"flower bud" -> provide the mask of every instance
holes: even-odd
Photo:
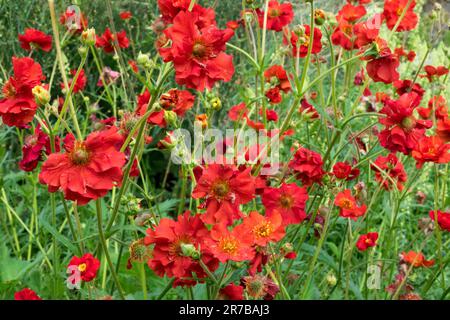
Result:
[[[51,100],[50,94],[47,89],[44,88],[44,87],[37,85],[39,86],[35,86],[32,90],[33,95],[35,99],[36,104],[39,106],[43,106],[50,102],[50,98]]]
[[[222,105],[221,102],[220,98],[216,97],[215,97],[210,100],[210,104],[213,109],[217,111],[218,110],[220,110]]]
[[[96,32],[94,28],[90,28],[88,29],[83,31],[81,35],[81,41],[84,45],[89,46],[95,45],[96,41]]]
[[[138,65],[145,69],[151,69],[154,65],[153,61],[151,60],[149,55],[148,54],[144,54],[141,52],[139,52],[138,56],[136,62],[137,60]]]
[[[314,14],[315,24],[319,26],[323,25],[323,24],[325,21],[326,16],[324,11],[320,9],[315,9]]]
[[[327,274],[326,278],[327,284],[331,286],[335,286],[337,282],[336,276],[331,272],[332,273]]]
[[[169,110],[164,110],[164,119],[168,125],[172,126],[176,126],[178,117],[177,118],[177,114],[173,111]]]
[[[84,47],[79,47],[78,50],[78,52],[81,57],[85,57],[87,54],[88,50],[87,48],[83,46]]]

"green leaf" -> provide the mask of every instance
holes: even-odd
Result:
[[[78,250],[76,246],[66,237],[61,234],[52,226],[44,219],[40,219],[40,225],[48,232],[54,236],[57,240],[59,242],[68,248],[73,254],[77,254]]]
[[[5,244],[0,244],[0,282],[5,283],[15,281],[20,279],[33,265],[31,262],[20,260],[16,258],[9,257],[9,252]]]

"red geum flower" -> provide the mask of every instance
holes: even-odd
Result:
[[[443,66],[433,67],[435,66],[428,65],[424,67],[426,74],[422,75],[419,76],[422,78],[426,78],[431,82],[435,81],[438,78],[449,73],[449,69]]]
[[[434,260],[426,260],[424,256],[421,252],[410,251],[408,252],[402,252],[401,255],[402,260],[410,265],[414,267],[430,267],[434,265]]]
[[[432,209],[429,213],[430,218],[437,222],[439,224],[440,228],[449,232],[450,232],[450,212],[446,212],[438,210],[436,212],[433,210]]]
[[[241,24],[243,24],[243,21],[241,20],[231,20],[226,23],[227,28],[234,30],[238,29]]]
[[[90,253],[86,253],[81,257],[74,256],[70,261],[68,267],[76,266],[80,274],[82,281],[89,282],[96,278],[97,272],[100,266],[100,261],[97,259]]]
[[[201,220],[199,215],[192,216],[188,211],[178,217],[176,221],[166,218],[161,219],[153,231],[151,228],[147,229],[147,235],[144,239],[144,244],[149,245],[154,244],[153,253],[153,257],[148,260],[148,265],[158,276],[162,277],[166,275],[171,278],[192,278],[194,273],[200,279],[205,278],[207,276],[197,260],[202,259],[206,266],[213,272],[218,268],[218,260],[213,258],[204,245],[205,239],[209,237],[209,231]]]
[[[228,117],[233,121],[239,121],[244,118],[247,118],[248,110],[245,103],[241,103],[232,107],[231,107],[228,113]]]
[[[427,136],[423,136],[417,143],[411,153],[412,157],[416,160],[416,167],[420,169],[425,162],[430,162],[444,164],[450,162],[450,144],[446,143],[438,136],[433,136],[429,137]]]
[[[277,87],[273,87],[266,91],[265,94],[266,98],[268,99],[270,103],[274,104],[278,104],[282,102],[282,96],[279,88]]]
[[[205,245],[215,258],[217,258],[220,262],[224,263],[228,261],[241,261],[252,260],[255,254],[255,252],[252,246],[252,238],[251,234],[242,232],[240,225],[234,228],[231,232],[224,224],[218,223],[211,229],[210,238],[205,239]]]
[[[278,121],[278,114],[275,110],[271,110],[267,109],[266,111],[266,115],[267,121],[276,121],[274,122]]]
[[[185,113],[193,107],[195,100],[195,96],[188,91],[175,89],[171,89],[165,93],[161,95],[159,103],[162,108],[166,110],[170,110],[175,112],[179,116],[184,116]]]
[[[44,78],[42,71],[41,66],[31,58],[19,58],[13,57],[12,60],[14,74],[4,85],[2,89],[3,96],[4,98],[0,100],[0,115],[6,125],[10,126],[23,127],[33,120],[37,107],[32,91],[34,87],[41,84],[41,82]]]
[[[438,119],[437,122],[436,134],[440,137],[439,138],[446,142],[450,142],[450,117],[449,117],[445,119]]]
[[[358,206],[355,198],[351,194],[351,190],[347,189],[338,193],[335,199],[334,204],[340,208],[340,216],[345,218],[349,218],[356,221],[357,219],[365,214],[367,208],[365,204]]]
[[[266,217],[261,215],[257,212],[254,211],[244,218],[242,223],[239,227],[239,231],[252,235],[254,244],[260,246],[266,246],[270,242],[278,242],[284,237],[285,233],[285,229],[283,225],[282,217],[280,213],[274,210],[271,215]]]
[[[83,91],[86,86],[87,82],[87,77],[86,77],[84,69],[81,69],[79,74],[74,85],[72,93],[77,93]],[[70,71],[70,74],[75,77],[78,70],[74,69]],[[72,85],[74,79],[70,79],[68,82],[68,85],[69,89]],[[65,87],[64,83],[61,83],[60,86],[63,91]]]
[[[406,57],[408,61],[413,62],[416,56],[416,54],[415,52],[411,50],[408,52],[405,51],[403,47],[399,47],[395,49],[394,52],[399,58]]]
[[[302,98],[300,102],[300,106],[299,111],[302,115],[303,114],[310,119],[317,119],[321,117],[313,105],[308,102],[306,98]]]
[[[114,51],[114,47],[116,44],[116,39],[120,48],[128,48],[129,46],[129,41],[126,35],[125,29],[113,35],[110,29],[111,28],[106,28],[102,36],[97,36],[96,42],[96,46],[100,48],[103,48],[104,52],[109,53],[115,52]]]
[[[273,300],[275,296],[279,291],[278,286],[271,280],[265,276],[258,274],[255,275],[247,276],[241,279],[242,284],[245,288],[247,295],[255,299]]]
[[[34,170],[42,159],[43,152],[48,155],[51,153],[51,149],[50,140],[49,136],[42,131],[39,125],[35,128],[34,134],[26,137],[22,150],[23,157],[19,164],[20,169],[28,172]],[[60,138],[56,137],[55,144],[55,151],[59,153],[59,139]]]
[[[217,297],[221,300],[244,300],[243,293],[244,289],[243,287],[239,285],[235,285],[234,283],[230,283],[219,291],[219,297]]]
[[[268,4],[268,8],[266,26],[266,30],[271,30],[279,32],[286,26],[291,23],[294,17],[294,13],[292,8],[292,4],[288,2],[280,4],[277,0],[270,0]],[[260,28],[264,28],[265,11],[259,9],[255,9],[258,17]]]
[[[234,73],[233,59],[231,55],[225,54],[226,42],[233,36],[234,32],[230,29],[220,30],[216,26],[211,24],[203,27],[199,26],[201,22],[200,15],[195,12],[180,12],[175,18],[171,27],[167,28],[164,32],[165,36],[171,40],[171,45],[158,49],[165,62],[173,61],[175,71],[175,78],[178,84],[201,91],[206,88],[210,89],[217,81],[222,80],[226,82],[230,80]]]
[[[393,182],[394,180],[396,188],[401,191],[404,187],[402,183],[407,181],[407,174],[401,161],[396,157],[394,153],[390,153],[387,157],[379,156],[371,167],[371,169],[375,171],[375,179],[380,183],[382,183],[383,188],[387,190],[391,190],[393,186],[392,180]]]
[[[397,23],[404,10],[407,9],[406,13],[395,31],[398,32],[413,30],[416,26],[418,22],[418,18],[414,11],[415,6],[416,4],[415,0],[411,1],[407,0],[385,0],[384,4],[384,8],[383,15],[386,21],[387,26],[391,31]],[[406,8],[409,2],[411,4]]]
[[[385,99],[384,106],[379,112],[387,116],[379,119],[379,122],[386,126],[379,134],[380,145],[392,152],[401,152],[406,155],[409,154],[416,145],[418,140],[424,135],[425,130],[432,126],[432,122],[427,120],[419,120],[414,117],[413,112],[420,102],[420,96],[413,92],[402,94],[398,100],[393,100],[389,98]]]
[[[26,28],[24,34],[19,34],[18,38],[20,42],[20,46],[27,51],[30,51],[34,49],[39,49],[49,53],[52,47],[52,36],[48,35],[41,31],[36,29],[30,28]]]
[[[293,159],[289,163],[289,167],[296,174],[297,178],[301,180],[304,186],[309,186],[314,183],[318,183],[320,184],[325,173],[322,167],[323,163],[321,156],[317,153],[311,150],[300,147],[296,152]]]
[[[396,93],[400,96],[404,94],[409,92],[413,92],[417,93],[420,97],[423,97],[425,90],[417,83],[412,84],[412,80],[396,80],[398,81],[394,81],[393,85],[396,89]]]
[[[14,293],[14,300],[42,300],[32,289],[28,288],[24,288],[24,289]]]
[[[126,21],[127,20],[131,19],[133,15],[132,14],[130,11],[124,11],[119,14],[119,15],[121,19]]]
[[[377,246],[376,245],[376,243],[379,236],[377,232],[369,232],[369,233],[361,235],[357,241],[356,246],[357,247],[359,251],[364,251],[371,247]]]
[[[448,116],[448,108],[446,100],[443,96],[435,96],[429,100],[427,108],[417,108],[417,110],[420,116],[425,119],[429,119],[431,115],[433,110],[435,110],[435,115],[436,119],[446,119]]]
[[[339,179],[343,179],[347,181],[350,181],[355,179],[359,176],[360,172],[361,171],[357,168],[353,168],[352,166],[345,162],[337,162],[333,167],[333,168],[332,172],[335,177]]]
[[[64,140],[65,153],[52,153],[43,164],[39,178],[40,183],[48,185],[49,192],[63,191],[65,199],[76,201],[78,205],[85,205],[90,201],[105,196],[113,187],[121,184],[122,178],[122,168],[126,161],[125,154],[119,151],[124,139],[115,126],[105,130],[93,132],[89,134],[85,141],[76,141],[72,134],[68,134]]]
[[[255,188],[254,179],[251,175],[251,168],[240,171],[228,165],[210,164],[208,167],[204,168],[192,193],[194,199],[205,198],[206,212],[201,219],[206,223],[211,224],[218,223],[222,223],[226,225],[231,225],[235,219],[241,218],[242,214],[239,209],[239,205],[247,203],[253,199],[255,194]]]
[[[266,214],[269,218],[274,212],[281,214],[284,225],[301,223],[306,218],[305,207],[308,196],[306,189],[302,187],[298,187],[295,183],[288,184],[284,183],[278,188],[273,188],[267,187],[262,195],[262,202],[266,210]]]
[[[83,30],[88,28],[88,21],[86,17],[83,13],[77,12],[74,8],[70,7],[66,9],[66,10],[62,15],[61,13],[60,20],[59,18],[60,23],[66,27],[68,31],[79,33],[81,33]]]
[[[187,12],[191,3],[191,0],[158,0],[158,5],[162,16],[162,20],[166,23],[171,24],[179,12]],[[204,27],[210,25],[216,25],[215,18],[215,13],[213,9],[209,8],[205,8],[197,4],[195,4],[192,9],[192,12],[198,13],[200,21],[198,22],[199,27]]]
[[[275,65],[265,70],[264,75],[265,81],[273,87],[268,91],[267,90],[266,95],[272,103],[277,103],[281,102],[281,97],[280,90],[286,93],[291,90],[291,86],[286,72],[284,68],[280,65]]]
[[[367,73],[374,82],[382,82],[388,84],[393,82],[399,79],[399,74],[397,70],[399,65],[399,61],[396,55],[392,54],[391,55],[383,56],[369,61],[366,66]]]
[[[294,31],[291,32],[291,36],[290,40],[292,47],[292,56],[297,57],[303,58],[307,55],[308,51],[309,44],[311,40],[311,31],[309,25],[303,25],[304,32],[298,33]],[[322,32],[318,28],[314,28],[312,49],[311,53],[315,54],[319,53],[322,49],[322,44],[321,40],[322,36]]]
[[[367,12],[364,6],[361,5],[355,6],[349,3],[346,3],[341,9],[338,13],[336,17],[337,21],[345,20],[351,23],[355,22],[363,17]]]

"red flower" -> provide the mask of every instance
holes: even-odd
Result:
[[[391,190],[393,186],[392,179],[396,184],[396,186],[400,191],[403,190],[403,185],[402,183],[407,181],[407,175],[404,169],[403,165],[393,152],[386,157],[380,156],[375,160],[374,165],[371,166],[372,170],[376,171],[375,175],[375,179],[382,184],[383,188],[387,190]]]
[[[167,275],[168,277],[185,278],[191,279],[194,273],[197,277],[201,279],[207,276],[198,262],[198,258],[202,260],[212,272],[218,267],[218,261],[211,256],[204,245],[204,240],[209,237],[209,232],[201,220],[199,215],[191,216],[190,212],[186,212],[178,217],[176,221],[166,218],[161,219],[159,223],[154,230],[147,228],[147,236],[143,239],[146,245],[154,244],[153,253],[153,258],[148,260],[148,266],[160,277]]]
[[[46,34],[39,30],[31,28],[26,28],[24,34],[19,34],[18,38],[20,42],[20,46],[27,51],[31,51],[33,49],[40,49],[46,52],[50,51],[52,47],[52,36]]]
[[[293,158],[289,164],[289,168],[293,170],[296,174],[297,178],[301,180],[304,186],[309,186],[315,183],[321,184],[322,178],[325,173],[322,167],[323,163],[321,156],[317,153],[311,150],[305,148],[301,148],[296,151]]]
[[[272,88],[266,92],[266,95],[272,103],[277,103],[281,102],[281,97],[280,90],[286,93],[291,90],[291,86],[286,72],[284,68],[280,65],[275,65],[265,70],[264,75],[265,81],[271,84]]]
[[[273,30],[279,32],[286,26],[291,23],[294,17],[294,13],[292,8],[292,4],[288,2],[280,4],[277,0],[271,0],[268,4],[268,9],[266,25],[266,30]],[[264,28],[264,23],[265,11],[259,9],[255,9],[258,17],[260,28]]]
[[[14,294],[14,300],[42,300],[34,291],[29,288],[25,288],[19,291]]]
[[[358,206],[355,198],[351,194],[351,190],[347,189],[337,194],[334,203],[336,206],[340,208],[340,216],[345,218],[349,218],[356,221],[358,217],[363,216],[365,213],[367,208],[365,204]]]
[[[126,32],[123,30],[114,35],[111,31],[110,28],[106,28],[102,36],[97,36],[96,45],[97,47],[102,48],[103,48],[104,52],[109,53],[114,52],[114,47],[116,44],[116,38],[118,44],[120,48],[128,48],[129,46],[129,41],[126,35]]]
[[[2,91],[4,99],[0,99],[0,115],[6,125],[10,126],[23,127],[33,120],[37,107],[32,91],[34,87],[41,84],[41,82],[44,78],[42,71],[41,66],[31,58],[19,58],[13,57],[12,59],[14,74],[4,85]]]
[[[230,232],[224,224],[218,223],[212,228],[209,239],[205,239],[205,244],[208,249],[220,262],[224,263],[230,260],[233,261],[244,261],[253,259],[255,253],[252,247],[252,236],[249,234],[243,233],[240,226],[236,227]]]
[[[394,52],[399,58],[404,57],[406,57],[408,61],[413,62],[416,56],[416,53],[413,51],[406,52],[403,47],[399,47],[395,49]]]
[[[250,172],[251,168],[241,171],[235,169],[230,166],[225,166],[217,164],[212,164],[203,170],[195,188],[192,193],[193,199],[205,198],[206,212],[201,219],[206,223],[211,224],[218,223],[222,223],[226,225],[231,225],[235,219],[242,217],[242,214],[239,209],[239,205],[247,203],[254,198],[255,190],[254,180]]]
[[[127,20],[131,19],[132,17],[132,13],[129,11],[123,11],[125,12],[121,12],[119,15],[121,19],[126,21]]]
[[[348,3],[348,4],[344,5],[340,11],[338,13],[336,17],[337,21],[345,20],[352,23],[355,22],[360,19],[367,13],[365,7],[361,5],[357,6],[352,6],[354,5]]]
[[[422,137],[426,129],[432,127],[432,122],[425,120],[419,120],[414,117],[413,112],[420,102],[420,97],[415,92],[411,92],[402,95],[398,100],[392,100],[388,98],[384,101],[384,106],[379,112],[386,115],[386,117],[378,119],[381,124],[385,125],[385,129],[379,133],[380,144],[385,148],[393,152],[401,152],[406,155],[409,154],[416,145],[418,140]]]
[[[449,69],[443,66],[433,67],[435,66],[428,65],[424,67],[424,69],[426,73],[425,75],[420,75],[421,78],[425,78],[425,77],[431,82],[435,81],[438,78],[449,73]]]
[[[444,212],[439,210],[438,209],[436,213],[432,209],[429,213],[430,218],[432,219],[438,223],[441,229],[445,230],[450,232],[450,212]],[[437,216],[437,220],[436,218]]]
[[[282,222],[282,218],[279,212],[275,211],[270,217],[266,217],[261,215],[257,212],[251,212],[248,216],[244,218],[239,230],[244,233],[252,235],[254,244],[260,246],[266,246],[270,242],[278,242],[284,237],[285,233],[285,229]]]
[[[100,261],[91,254],[87,253],[80,257],[74,256],[70,261],[68,267],[76,266],[80,274],[82,281],[89,282],[96,278],[97,272],[100,266]]]
[[[290,40],[292,47],[292,53],[294,57],[298,57],[302,58],[306,56],[308,52],[308,48],[311,38],[311,31],[309,25],[303,25],[304,29],[304,34],[298,35],[296,32],[292,31]],[[313,41],[312,49],[311,54],[315,54],[319,53],[322,49],[322,44],[321,40],[322,36],[322,32],[318,28],[314,28]]]
[[[409,264],[414,267],[430,267],[434,265],[434,260],[426,260],[423,254],[420,252],[409,251],[408,253],[402,252],[401,255],[403,261]]]
[[[396,93],[400,96],[406,93],[413,92],[417,93],[420,97],[423,97],[425,90],[419,85],[421,84],[415,83],[413,84],[411,80],[398,80],[393,83],[393,85],[396,89]]]
[[[87,77],[86,77],[84,69],[81,69],[76,81],[75,85],[74,85],[72,93],[77,93],[83,91],[86,86],[87,82]],[[71,70],[70,73],[73,76],[75,76],[77,72],[76,68],[75,70]],[[68,81],[68,87],[70,88],[72,85],[73,79],[72,79]],[[61,83],[61,89],[63,90],[66,88],[65,87],[64,83]]]
[[[190,5],[191,0],[158,0],[158,5],[164,22],[169,24],[173,23],[173,19],[177,16],[179,12],[187,12]],[[192,9],[192,12],[198,13],[200,20],[198,24],[200,28],[210,25],[216,25],[215,18],[215,13],[213,9],[208,8],[204,8],[196,3]]]
[[[246,294],[255,299],[273,300],[275,296],[279,291],[278,286],[271,280],[265,276],[258,274],[244,277],[241,281],[244,287],[245,287]]]
[[[356,246],[359,249],[357,250],[364,251],[368,249],[368,248],[376,246],[376,243],[379,236],[377,232],[369,232],[369,233],[361,235],[357,241]]]
[[[436,132],[440,139],[441,139],[446,142],[450,142],[450,117],[449,117],[445,119],[440,119],[437,121],[437,125]]]
[[[167,93],[162,94],[160,98],[160,105],[163,109],[168,110],[174,111],[178,116],[182,116],[189,110],[193,107],[195,100],[195,96],[190,93],[189,91],[183,90],[174,89],[170,89]]]
[[[450,144],[444,142],[437,136],[433,136],[429,137],[424,135],[417,143],[411,153],[412,157],[416,160],[416,167],[421,168],[425,162],[431,162],[443,164],[450,162]]]
[[[338,162],[333,166],[333,170],[332,172],[335,177],[339,179],[345,179],[346,181],[350,181],[355,179],[359,176],[360,172],[358,168],[352,168],[352,166],[345,162]]]
[[[123,141],[123,137],[118,132],[117,127],[112,127],[108,129],[91,133],[84,141],[76,141],[72,135],[68,135],[64,140],[66,153],[52,153],[43,164],[39,178],[40,183],[48,185],[49,192],[55,192],[61,189],[64,193],[65,199],[76,201],[80,205],[87,204],[90,200],[94,200],[104,196],[114,187],[121,184],[122,176],[122,168],[126,161],[125,154],[119,151]]]
[[[226,286],[220,290],[219,295],[219,299],[224,300],[242,300],[244,299],[243,294],[244,289],[242,286],[233,284],[234,283],[231,283]]]
[[[386,20],[387,27],[392,30],[408,4],[409,0],[385,0],[383,14]],[[396,31],[399,32],[413,30],[416,26],[418,22],[418,18],[414,11],[416,3],[414,0],[410,4],[405,15],[399,25]]]
[[[70,7],[62,14],[61,15],[59,20],[62,25],[65,25],[68,30],[73,32],[80,33],[84,30],[88,28],[88,21],[84,14],[82,13],[78,13],[74,8]]]
[[[302,98],[300,104],[299,112],[302,114],[306,115],[309,119],[317,119],[321,117],[313,105],[308,102],[306,98]]]
[[[394,55],[390,55],[371,60],[367,63],[366,68],[368,74],[374,82],[383,82],[387,84],[391,83],[399,79],[399,74],[397,70],[398,66],[399,66],[399,62],[398,58]]]
[[[202,92],[205,88],[211,89],[215,82],[220,80],[227,81],[231,80],[234,73],[234,67],[232,61],[232,56],[224,53],[227,41],[232,37],[234,33],[231,29],[221,30],[212,24],[200,28],[201,23],[200,14],[193,12],[180,12],[175,18],[172,26],[164,31],[166,37],[171,40],[171,47],[160,47],[159,51],[165,62],[173,61],[176,75],[175,76],[177,83]]]
[[[435,96],[429,100],[428,104],[428,108],[417,108],[417,110],[420,116],[425,119],[429,119],[431,115],[433,110],[435,110],[435,115],[436,119],[446,119],[448,116],[448,110],[447,103],[444,97],[442,96]]]
[[[283,225],[301,223],[306,218],[305,207],[308,196],[306,189],[299,187],[294,183],[288,184],[284,183],[278,188],[266,188],[262,196],[262,202],[266,210],[266,214],[269,218],[275,212],[280,213],[283,219]]]
[[[266,115],[267,121],[276,121],[274,122],[278,121],[278,114],[275,110],[271,110],[267,109],[266,111]]]
[[[228,117],[233,121],[240,121],[240,119],[247,118],[248,110],[245,103],[241,103],[232,107],[231,107],[228,113]]]
[[[49,136],[42,131],[39,125],[35,128],[34,135],[26,136],[22,151],[23,157],[19,164],[20,169],[27,171],[31,171],[35,169],[40,161],[42,160],[42,156],[44,152],[48,155],[51,153],[51,149],[50,140]],[[56,152],[59,152],[59,139],[60,138],[56,137],[55,146]]]

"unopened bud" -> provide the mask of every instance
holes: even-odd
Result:
[[[96,32],[94,28],[90,28],[88,29],[83,31],[81,35],[81,41],[84,45],[89,46],[91,46],[95,44],[96,42]]]
[[[221,102],[220,98],[216,97],[210,100],[210,104],[213,109],[217,111],[218,110],[220,110],[222,105]]]
[[[328,273],[326,277],[326,282],[327,280],[328,285],[333,286],[335,286],[337,282],[336,276],[332,273]]]
[[[141,52],[140,51],[136,60],[138,64],[139,65],[145,69],[150,69],[152,68],[154,64],[149,55],[148,54],[144,54]]]
[[[323,24],[325,21],[326,16],[324,11],[320,9],[316,9],[314,12],[314,14],[315,24],[319,26],[323,25]]]
[[[164,113],[164,119],[168,125],[175,126],[176,126],[177,120],[178,119],[177,114],[173,111],[169,110],[165,110]]]
[[[51,97],[50,96],[50,92],[49,94],[48,90],[41,86],[35,86],[32,90],[33,96],[34,94],[35,101],[38,106],[43,106],[49,103]]]
[[[88,51],[87,51],[88,49],[87,48],[83,46],[84,47],[79,47],[78,50],[78,52],[81,57],[85,57],[86,56]]]

